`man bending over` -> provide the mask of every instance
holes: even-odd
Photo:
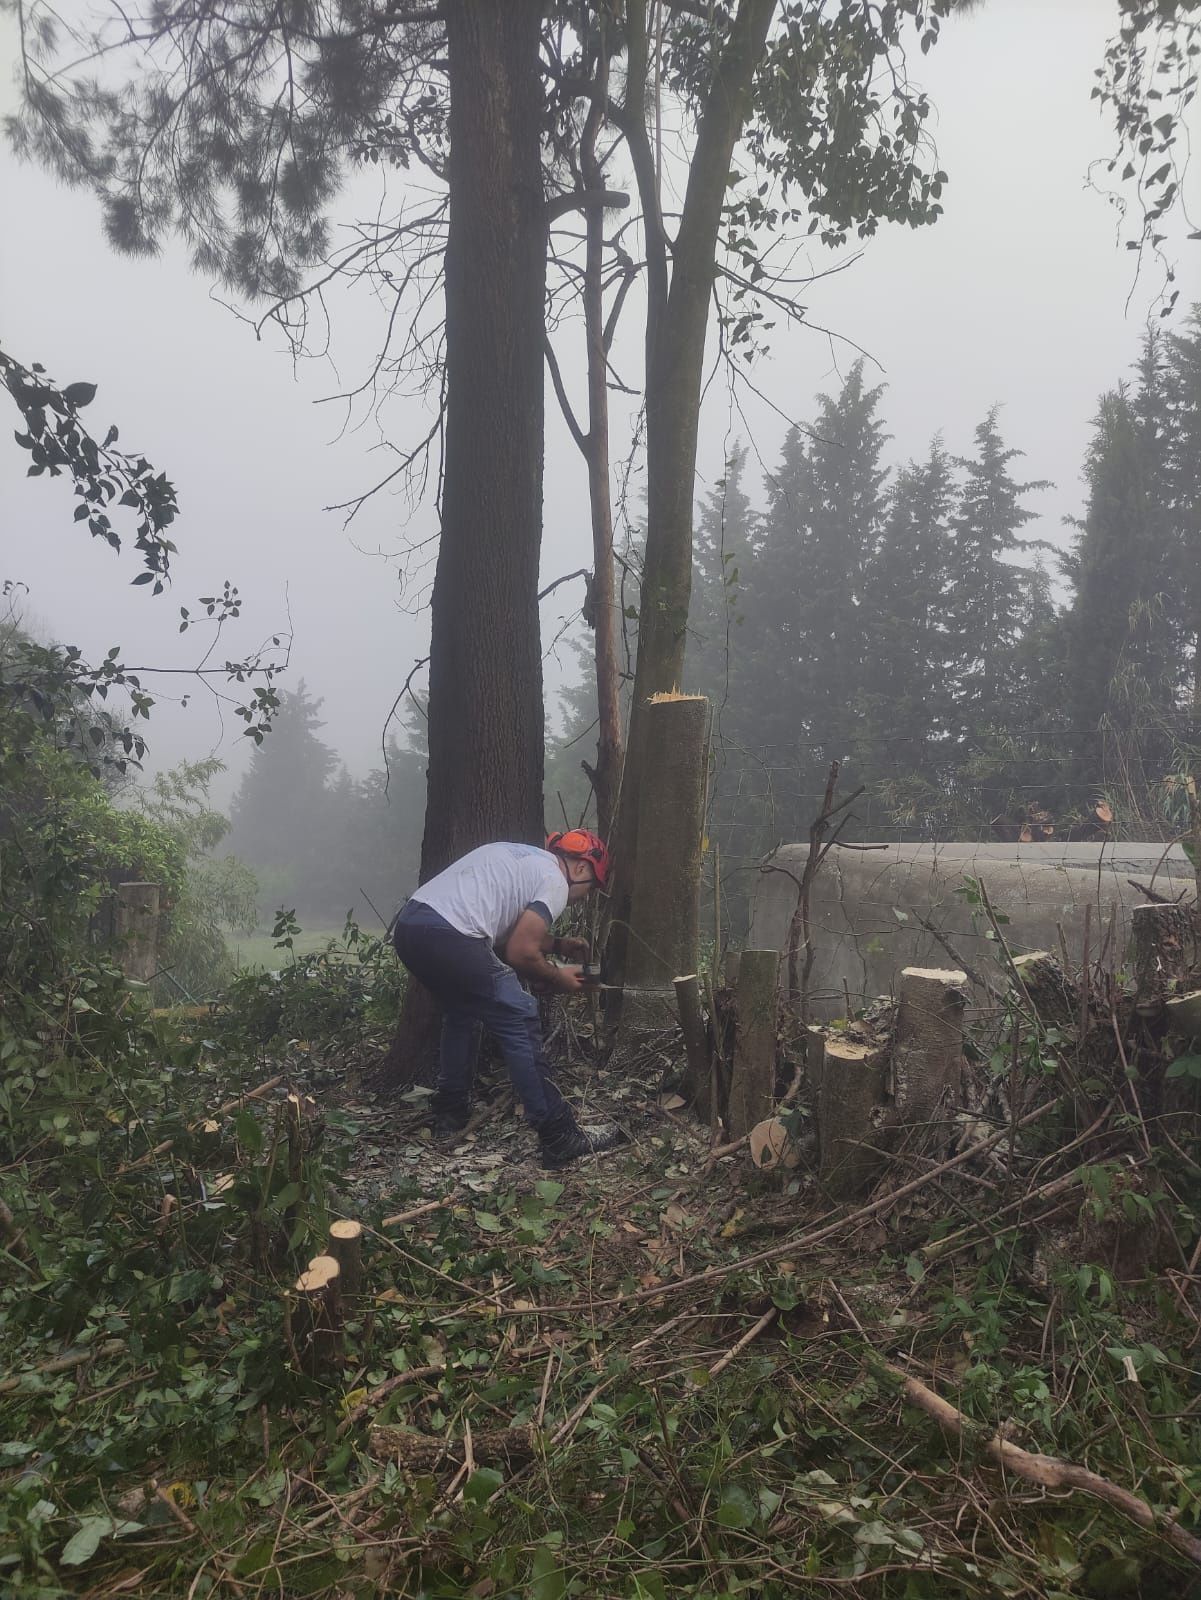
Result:
[[[433,1104],[435,1138],[449,1138],[466,1127],[470,1116],[472,1083],[480,1025],[496,1039],[528,1122],[538,1134],[543,1166],[555,1168],[617,1143],[617,1133],[583,1131],[551,1078],[544,1054],[538,1006],[521,979],[572,994],[582,987],[580,967],[553,965],[546,956],[584,957],[589,953],[585,940],[553,937],[550,928],[569,903],[581,901],[609,880],[609,856],[603,841],[583,829],[551,834],[545,849],[516,843],[493,843],[473,850],[415,891],[397,918],[392,939],[401,962],[444,1006],[439,1073]]]

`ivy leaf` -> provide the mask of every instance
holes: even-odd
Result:
[[[501,1486],[504,1480],[503,1473],[493,1468],[478,1468],[468,1479],[463,1490],[464,1501],[476,1505],[483,1506]]]
[[[755,1520],[757,1508],[755,1500],[743,1486],[736,1484],[729,1484],[723,1490],[715,1519],[720,1525],[730,1528],[745,1528],[751,1526]]]
[[[104,1537],[112,1531],[113,1525],[108,1516],[92,1516],[83,1519],[79,1528],[67,1543],[60,1557],[60,1566],[76,1566],[84,1564],[94,1555]]]
[[[473,1214],[478,1227],[483,1231],[491,1233],[500,1233],[503,1226],[498,1216],[485,1211],[475,1210]]]

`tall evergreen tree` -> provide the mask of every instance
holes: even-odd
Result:
[[[322,701],[311,698],[303,678],[293,693],[284,697],[271,734],[256,748],[231,806],[230,850],[253,867],[273,869],[284,875],[275,881],[289,888],[301,911],[325,910],[327,887],[326,858],[330,847],[328,782],[338,764],[335,754],[318,736],[323,724],[319,716]]]
[[[862,779],[874,783],[886,812],[924,835],[931,812],[938,812],[952,719],[949,684],[946,603],[956,491],[953,464],[939,437],[934,440],[925,463],[911,463],[896,476],[881,536],[864,574],[864,633],[869,641],[862,672],[857,767]]]
[[[1064,565],[1075,590],[1066,621],[1066,698],[1071,718],[1075,782],[1083,787],[1115,781],[1125,789],[1129,803],[1141,810],[1149,784],[1154,783],[1171,747],[1168,731],[1175,703],[1178,665],[1171,635],[1169,589],[1175,564],[1157,467],[1163,454],[1153,398],[1147,395],[1147,378],[1154,373],[1144,357],[1140,372],[1143,382],[1136,397],[1124,386],[1102,397],[1085,466],[1088,502],[1073,548]]]
[[[1168,436],[1163,487],[1176,540],[1176,567],[1174,583],[1179,602],[1180,636],[1186,680],[1186,701],[1191,741],[1201,744],[1201,303],[1192,307],[1183,332],[1169,334],[1165,341],[1164,386]]]
[[[1045,481],[1015,482],[1009,465],[1024,452],[1005,445],[998,427],[996,406],[975,430],[976,455],[958,462],[964,477],[952,528],[953,545],[947,613],[950,632],[950,681],[954,694],[959,739],[966,742],[986,731],[1021,726],[1014,713],[1023,692],[1017,668],[1017,649],[1029,611],[1032,574],[1009,559],[1029,543],[1020,533],[1038,514],[1021,503],[1025,495],[1051,486]]]

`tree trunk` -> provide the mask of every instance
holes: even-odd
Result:
[[[639,619],[638,650],[623,790],[626,797],[639,795],[649,743],[648,708],[652,696],[681,687],[691,586],[695,466],[703,366],[719,227],[733,152],[749,110],[753,74],[763,55],[776,0],[741,0],[699,121],[680,222],[671,254],[672,270],[668,288],[665,239],[659,214],[656,174],[645,122],[648,55],[645,0],[631,0],[627,7],[627,89],[621,124],[629,145],[646,224],[648,305],[646,366],[647,532]],[[635,877],[658,871],[652,851],[640,854],[639,807],[628,803],[619,808],[609,963],[613,982],[622,982],[627,952],[641,936],[633,917]]]
[[[730,1083],[727,1128],[731,1139],[740,1139],[771,1114],[774,1103],[777,1035],[779,952],[772,950],[746,950],[741,955],[737,993],[737,1025],[733,1070]]]
[[[158,884],[123,882],[116,889],[115,935],[120,946],[119,963],[126,977],[136,982],[147,983],[152,981],[158,968],[156,955],[160,893]]]
[[[673,982],[687,1063],[684,1084],[684,1093],[699,1118],[708,1124],[711,1117],[713,1064],[709,1036],[701,1009],[699,979],[697,973],[676,977]]]
[[[657,871],[639,880],[633,909],[639,933],[629,952],[621,1006],[617,1051],[627,1059],[639,1054],[647,1036],[672,1026],[676,1019],[674,977],[696,969],[699,931],[699,894],[707,762],[708,701],[703,697],[663,696],[650,707],[653,730],[653,755],[644,772],[639,798],[640,828]]]
[[[618,657],[618,604],[615,590],[613,524],[610,476],[607,344],[603,301],[605,212],[599,204],[592,204],[585,211],[586,242],[583,299],[587,354],[588,423],[586,451],[593,540],[593,574],[589,599],[593,629],[598,713],[597,762],[592,775],[599,835],[608,841],[615,815],[624,755]],[[604,191],[604,176],[596,155],[597,138],[603,121],[608,85],[608,45],[602,39],[597,88],[581,138],[581,174],[586,191]]]
[[[542,505],[544,304],[547,230],[541,171],[540,0],[457,0],[446,9],[450,93],[449,226],[445,263],[446,416],[441,535],[432,596],[427,807],[420,876],[423,882],[474,847],[499,838],[542,843],[543,714],[538,589]],[[383,1069],[384,1087],[392,1088],[428,1073],[436,1035],[432,1006],[411,982],[399,1033]]]

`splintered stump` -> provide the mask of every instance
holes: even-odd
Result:
[[[339,1262],[331,1256],[322,1255],[314,1258],[296,1281],[289,1307],[290,1337],[295,1357],[302,1370],[310,1377],[320,1377],[335,1368],[341,1353],[343,1321]]]
[[[695,971],[699,932],[699,898],[707,766],[709,703],[705,696],[657,695],[646,707],[646,761],[636,797],[639,867],[633,884],[616,1050],[618,1059],[640,1056],[653,1036],[673,1026],[677,1017],[673,977]]]
[[[1191,905],[1149,904],[1134,907],[1132,914],[1133,963],[1137,1011],[1144,1017],[1161,1018],[1165,1001],[1197,971],[1201,952],[1198,947],[1198,914]]]
[[[330,1224],[327,1245],[327,1254],[338,1262],[340,1270],[340,1289],[344,1299],[352,1299],[360,1293],[362,1282],[362,1253],[363,1223],[353,1219],[339,1219]]]
[[[963,1066],[963,1021],[966,1004],[966,974],[959,969],[903,968],[891,1063],[893,1105],[890,1123],[899,1131],[920,1133],[937,1118],[945,1103],[960,1092]]]
[[[706,1122],[710,1120],[712,1105],[712,1064],[709,1038],[701,1007],[698,974],[675,977],[673,984],[686,1057],[684,1093],[699,1117]]]
[[[1064,972],[1058,960],[1048,952],[1034,952],[1015,957],[1012,967],[1020,980],[1020,990],[1028,999],[1042,1025],[1055,1028],[1073,1027],[1078,1023],[1080,1002],[1077,988]]]
[[[737,1018],[733,1070],[730,1082],[727,1124],[731,1139],[740,1139],[771,1114],[775,1096],[779,952],[772,950],[747,950],[741,954],[737,992]]]
[[[1166,1000],[1165,1011],[1169,1033],[1193,1040],[1201,1039],[1201,989]]]
[[[825,1039],[818,1074],[817,1114],[819,1179],[833,1197],[842,1200],[858,1199],[871,1190],[886,1157],[876,1146],[887,1099],[887,1061],[885,1047],[858,1043],[844,1037],[834,1036]]]

